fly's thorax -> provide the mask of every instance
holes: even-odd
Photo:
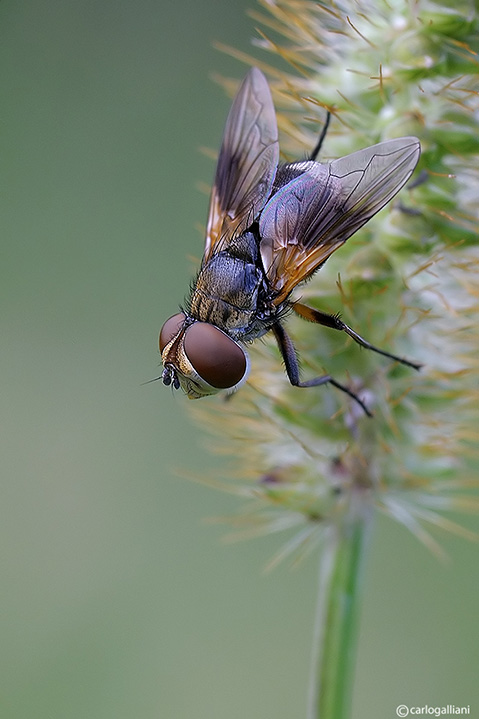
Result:
[[[261,270],[253,263],[230,253],[227,249],[212,257],[201,269],[193,289],[189,303],[190,314],[197,320],[214,324],[234,334],[251,324],[252,318],[257,310],[259,293],[264,280]]]

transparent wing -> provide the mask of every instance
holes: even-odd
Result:
[[[262,209],[271,191],[279,158],[278,134],[274,107],[269,87],[265,77],[259,69],[253,67],[245,78],[234,100],[228,116],[218,161],[213,189],[211,195],[207,229],[204,260],[208,260],[219,242],[227,242],[233,235],[243,232]]]
[[[277,295],[275,303],[280,304],[297,284],[313,273],[329,256],[374,215],[399,191],[412,174],[420,156],[420,143],[415,137],[404,137],[380,143],[324,165],[314,162],[295,163],[292,168],[303,173],[280,188],[267,203],[260,217],[261,253],[263,264],[271,286]]]

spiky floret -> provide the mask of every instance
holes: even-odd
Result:
[[[215,483],[248,499],[243,511],[234,521],[240,533],[255,535],[294,527],[297,531],[276,557],[315,546],[327,526],[349,513],[357,495],[406,526],[435,551],[440,549],[428,528],[435,526],[468,536],[468,532],[445,516],[445,510],[476,512],[479,504],[467,491],[477,487],[479,339],[478,170],[479,69],[478,54],[479,21],[472,1],[460,0],[449,7],[426,0],[385,0],[326,3],[303,0],[260,0],[261,10],[251,14],[264,29],[255,45],[271,55],[271,63],[230,49],[240,60],[260,66],[269,76],[277,109],[283,150],[289,158],[305,157],[313,146],[327,109],[333,117],[322,151],[323,159],[331,159],[395,136],[417,135],[422,146],[420,183],[413,184],[334,255],[300,293],[308,303],[330,313],[340,312],[346,322],[373,343],[424,363],[419,374],[359,348],[345,335],[289,317],[287,326],[298,347],[305,378],[327,372],[354,388],[376,412],[370,421],[347,398],[326,387],[299,390],[288,385],[274,341],[267,339],[251,347],[252,371],[247,385],[226,404],[219,398],[192,409],[219,439],[213,445],[234,458],[234,478]],[[285,61],[283,71],[278,69],[278,57]],[[224,81],[229,92],[234,84]]]

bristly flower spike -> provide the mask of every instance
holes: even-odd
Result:
[[[344,245],[298,293],[299,299],[321,312],[336,314],[381,348],[385,346],[424,365],[418,373],[359,347],[346,334],[312,326],[291,314],[286,323],[301,354],[303,374],[335,373],[375,412],[372,420],[348,397],[324,386],[311,393],[288,385],[274,341],[268,338],[250,348],[251,372],[246,385],[226,402],[218,397],[191,408],[203,427],[218,439],[213,445],[231,458],[232,474],[220,484],[245,500],[240,513],[231,520],[235,537],[287,531],[290,535],[270,564],[289,558],[294,562],[321,548],[321,589],[317,627],[322,637],[312,674],[309,717],[348,717],[353,665],[337,648],[353,646],[357,632],[358,580],[371,519],[376,510],[399,522],[435,553],[442,554],[437,529],[469,537],[471,533],[447,517],[447,512],[477,513],[479,426],[479,268],[478,243],[479,67],[478,56],[479,19],[473,0],[461,0],[447,7],[432,0],[374,0],[340,0],[334,3],[299,0],[260,0],[261,9],[251,14],[262,27],[252,55],[229,49],[240,61],[260,67],[268,77],[278,115],[281,151],[287,160],[308,156],[328,112],[332,114],[330,127],[317,160],[325,162],[385,140],[414,134],[421,141],[420,181],[410,183],[393,202]],[[341,614],[337,597],[349,595],[349,615]],[[327,666],[327,653],[336,655],[335,666]],[[231,95],[235,83],[223,81]]]

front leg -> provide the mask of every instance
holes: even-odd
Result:
[[[281,324],[277,322],[273,325],[272,329],[276,339],[283,358],[287,375],[291,384],[294,386],[302,388],[318,386],[328,383],[334,386],[344,392],[359,404],[367,416],[372,417],[371,412],[364,403],[353,391],[336,381],[329,375],[324,375],[304,381],[300,381],[300,373],[298,361],[293,343]]]

